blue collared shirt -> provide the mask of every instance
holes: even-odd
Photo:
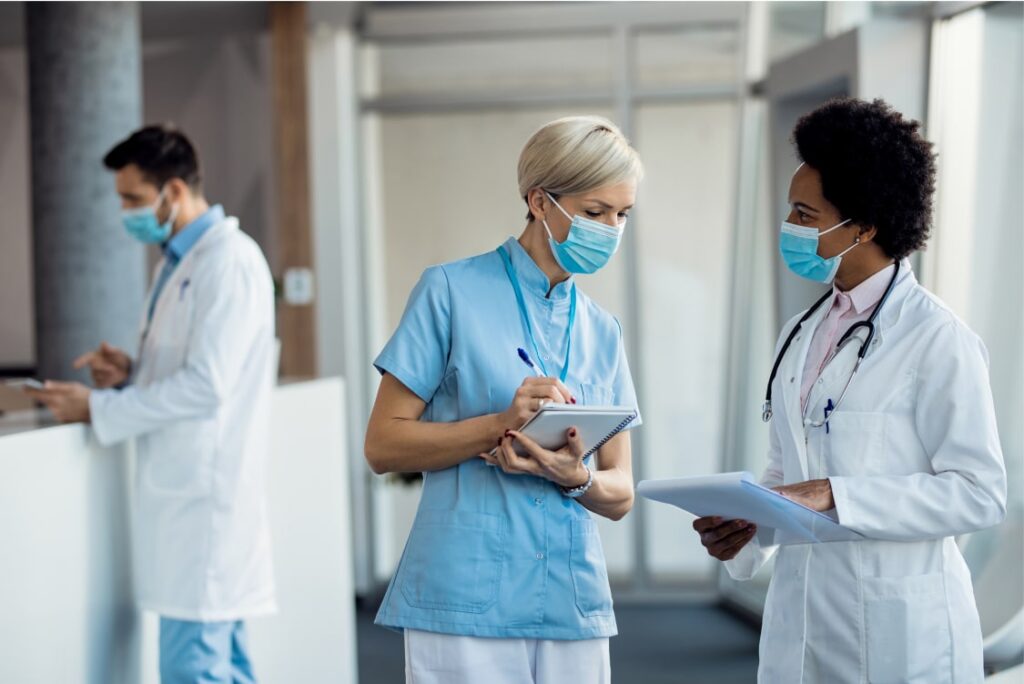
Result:
[[[616,627],[603,552],[595,521],[580,503],[564,496],[553,482],[529,475],[511,476],[477,458],[470,458],[451,468],[425,473],[420,505],[403,555],[376,619],[383,626],[482,637],[558,639],[585,639],[613,636]],[[452,422],[506,410],[529,371],[517,355],[517,348],[529,345],[509,277],[498,253],[494,252],[427,269],[413,291],[398,328],[375,362],[378,371],[391,374],[426,403],[422,421]],[[566,384],[581,404],[636,406],[636,397],[617,320],[579,291]],[[505,242],[529,311],[539,351],[549,372],[558,375],[565,357],[572,279],[550,288],[548,279],[514,237]]]
[[[148,309],[148,319],[151,320],[158,300],[164,286],[176,267],[190,250],[211,227],[223,221],[225,217],[223,207],[219,204],[212,207],[188,224],[163,245],[164,265],[154,286]]]

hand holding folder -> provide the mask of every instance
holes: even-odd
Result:
[[[788,544],[862,540],[862,535],[841,525],[831,516],[815,511],[757,483],[750,472],[734,472],[707,476],[641,481],[636,492],[645,498],[673,505],[699,517],[716,516],[726,520],[741,519],[754,523],[760,528],[775,529],[775,543]]]

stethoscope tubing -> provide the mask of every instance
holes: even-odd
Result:
[[[888,299],[893,290],[900,271],[900,262],[896,260],[893,274],[882,297],[867,320],[853,324],[840,339],[834,358],[848,341],[852,339],[852,335],[859,327],[866,327],[868,332],[859,349],[857,361],[838,401],[833,405],[832,412],[836,410],[846,395],[850,385],[857,373],[875,334],[875,320]],[[769,422],[772,417],[772,386],[778,370],[784,357],[803,324],[827,301],[832,297],[832,292],[827,292],[809,308],[790,332],[776,357],[768,380],[764,404],[762,410],[762,421]],[[828,423],[827,419],[819,423],[809,422],[810,427],[821,427]]]

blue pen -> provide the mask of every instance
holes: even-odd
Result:
[[[826,434],[829,434],[829,424],[828,422],[830,414],[833,412],[835,407],[831,399],[829,399],[825,408],[824,409],[824,415],[826,431]]]
[[[517,352],[519,356],[526,365],[533,371],[535,375],[539,377],[543,377],[543,374],[537,367],[533,362],[526,351],[522,348],[518,348]]]
[[[543,377],[543,375],[530,358],[527,352],[523,348],[518,348],[517,351],[518,355],[525,364],[539,377]],[[497,451],[499,449],[496,447],[489,452],[493,456]],[[488,465],[494,465],[489,463]]]

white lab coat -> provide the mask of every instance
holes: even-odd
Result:
[[[771,421],[769,463],[762,481],[768,486],[829,477],[840,523],[865,535],[863,541],[783,546],[779,549],[766,602],[760,647],[759,682],[784,683],[965,684],[982,681],[982,634],[968,569],[953,537],[1000,523],[1005,515],[1006,480],[988,375],[987,353],[980,339],[936,298],[919,285],[905,260],[894,290],[876,320],[876,337],[844,401],[830,417],[829,429],[806,427],[800,411],[801,377],[813,332],[832,305],[829,300],[803,325],[782,362],[773,385],[775,415]],[[829,398],[836,400],[851,371],[860,344],[852,341],[826,368],[808,396],[807,415],[819,420]],[[776,549],[767,534],[760,534],[726,565],[734,579],[749,579]],[[783,330],[779,346],[797,322],[797,316]]]
[[[264,256],[253,240],[239,230],[237,219],[228,218],[209,229],[183,258],[162,289],[147,331],[143,311],[141,343],[132,384],[123,390],[93,391],[90,401],[93,428],[100,443],[108,444],[135,437],[137,449],[133,551],[137,596],[142,607],[170,618],[199,621],[235,620],[275,611],[275,602],[265,488],[269,416],[276,361],[272,279]]]

